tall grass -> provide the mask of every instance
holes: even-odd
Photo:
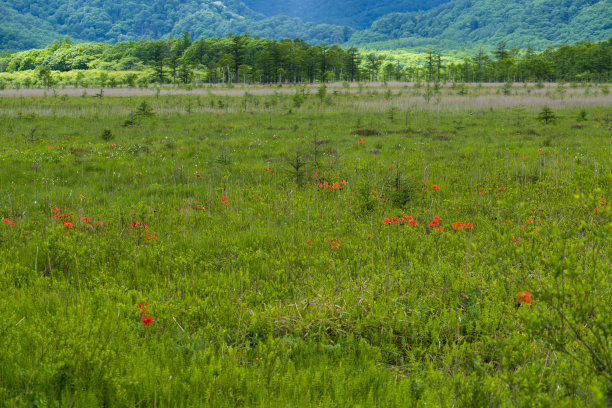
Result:
[[[112,98],[62,97],[0,99],[0,217],[7,220],[0,225],[0,399],[7,406],[455,406],[607,405],[611,402],[609,351],[611,153],[608,101],[561,107],[546,99],[559,119],[549,125],[536,120],[540,106],[518,96],[460,97],[464,103],[425,102],[422,96],[403,96],[330,94],[326,101],[308,94],[299,109],[283,94],[241,96],[205,95]],[[522,107],[491,105],[491,98],[516,100]],[[138,115],[143,100],[154,115]],[[143,325],[143,303],[153,322]],[[531,305],[516,294],[529,291]],[[427,226],[437,216],[441,230]],[[403,217],[411,216],[419,225],[410,225]],[[305,166],[291,165],[298,156]],[[389,116],[390,105],[401,109]]]

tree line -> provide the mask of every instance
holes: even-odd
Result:
[[[354,47],[346,48],[325,44],[312,45],[300,39],[270,40],[244,35],[229,35],[225,37],[192,39],[186,31],[181,37],[164,40],[144,40],[136,42],[120,42],[113,45],[98,43],[74,44],[68,37],[57,41],[43,49],[0,54],[0,72],[36,71],[41,82],[51,81],[53,71],[84,71],[88,70],[146,72],[144,82],[161,84],[224,83],[306,83],[337,81],[409,81],[448,82],[599,81],[609,81],[612,76],[612,39],[596,43],[586,42],[547,49],[543,51],[509,49],[502,43],[490,54],[481,51],[462,60],[452,59],[435,50],[430,50],[421,61],[403,65],[391,56],[374,53],[363,53]],[[126,84],[133,87],[136,76],[126,75]]]

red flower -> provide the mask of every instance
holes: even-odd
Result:
[[[527,303],[527,304],[531,305],[531,302],[530,293],[526,291],[521,292],[517,293],[517,297],[519,301],[519,304]]]
[[[485,190],[479,189],[478,192],[482,194],[485,193]]]
[[[504,191],[507,189],[504,187],[500,187],[499,186],[498,191]]]
[[[360,139],[359,137],[358,142],[359,144],[363,144],[364,142],[361,137]]]
[[[200,172],[196,172],[195,176],[198,178],[201,178],[201,176]]]
[[[307,244],[309,245],[313,245],[313,241],[308,241]]]
[[[73,228],[73,224],[69,222],[63,221],[62,220],[62,225],[66,228],[70,229]]]
[[[83,217],[82,216],[81,221],[88,222],[89,220],[89,218],[87,217]]]
[[[527,219],[528,224],[529,223],[533,223],[533,219],[532,218],[528,218],[530,219]]]
[[[411,219],[410,224],[411,226],[415,226],[418,225],[417,222],[418,221],[412,220]]]
[[[147,316],[142,318],[142,322],[144,326],[148,326],[152,321],[153,320],[151,316]]]
[[[462,226],[462,224],[458,222],[456,222],[451,225],[453,229],[455,229],[456,230],[461,228]]]
[[[96,225],[97,224],[101,226],[103,225],[103,222],[101,221],[96,221]]]
[[[339,247],[339,245],[335,244],[333,245],[331,245],[331,249],[338,249]]]
[[[432,189],[436,190],[440,190],[440,187],[437,185],[433,184],[431,185]]]
[[[383,221],[384,224],[391,224],[392,222],[392,220],[388,218],[385,218]]]
[[[60,210],[56,207],[54,207],[53,210],[54,213],[59,213]]]
[[[469,223],[466,223],[462,225],[462,228],[465,229],[473,229],[473,224]]]

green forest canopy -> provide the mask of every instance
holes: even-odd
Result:
[[[569,81],[594,80],[606,81],[611,78],[612,58],[612,38],[598,43],[582,42],[575,45],[564,45],[556,49],[551,47],[540,53],[530,50],[508,49],[505,44],[500,44],[491,55],[481,52],[461,60],[449,60],[440,52],[431,49],[421,61],[413,64],[402,64],[393,58],[372,52],[363,55],[356,47],[345,49],[335,45],[311,45],[299,39],[269,40],[242,35],[192,40],[188,32],[180,37],[154,41],[122,42],[112,45],[101,43],[88,43],[74,44],[68,37],[42,49],[0,54],[0,73],[31,72],[30,82],[52,82],[52,72],[85,71],[96,70],[103,73],[138,72],[139,82],[192,83],[196,71],[201,82],[245,82],[254,83],[350,81],[368,80],[455,81],[477,82],[490,81],[564,80]],[[116,84],[134,85],[135,78],[121,77]]]
[[[284,1],[238,0],[111,0],[0,0],[0,50],[20,50],[45,47],[53,40],[67,35],[79,42],[104,42],[111,43],[177,37],[188,30],[194,37],[214,37],[248,33],[252,36],[271,39],[300,38],[315,44],[323,43],[381,49],[410,49],[424,52],[431,48],[442,51],[490,49],[500,43],[513,47],[543,51],[547,47],[586,41],[603,41],[612,36],[612,2],[608,0],[478,0],[399,0],[395,2],[331,0]]]

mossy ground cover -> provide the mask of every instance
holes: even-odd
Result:
[[[612,186],[610,105],[555,108],[550,123],[538,119],[541,106],[509,107],[474,106],[463,110],[443,109],[435,100],[388,108],[399,96],[370,93],[348,95],[341,93],[327,95],[163,96],[147,98],[67,97],[0,99],[0,218],[0,399],[4,406],[326,406],[607,406],[612,400],[610,239]]]

